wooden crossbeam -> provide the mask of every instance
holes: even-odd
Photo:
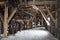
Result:
[[[52,4],[50,5],[56,4],[56,1],[45,1],[45,3],[48,5]],[[35,3],[33,4],[38,5],[44,5],[44,2],[44,1],[35,1]],[[33,3],[33,1],[29,1],[28,4],[28,5],[32,5]]]
[[[20,19],[21,20],[15,20],[20,23],[20,22],[24,21]]]
[[[52,11],[52,15],[54,13],[56,13],[56,11]]]
[[[46,4],[45,6],[47,11],[51,18],[54,23],[55,23],[55,20],[52,15],[50,11],[47,6]]]
[[[43,17],[46,22],[46,23],[50,23],[47,18],[48,18],[44,12],[40,9],[39,11],[40,11]]]
[[[35,16],[34,16],[29,19],[31,22],[34,20]]]
[[[14,11],[13,11],[8,19],[8,24],[12,18],[15,14],[17,10],[17,8],[15,8]]]
[[[48,22],[48,18],[47,20],[48,17],[47,16],[43,11],[42,9],[41,11],[42,13]]]
[[[17,5],[17,6],[13,11],[8,19],[8,23],[9,23],[15,14],[18,8],[19,6],[20,8],[20,4]]]
[[[56,11],[52,11],[51,14],[53,14],[54,13],[55,15]],[[49,16],[49,15],[50,14],[46,15]]]
[[[0,2],[0,5],[2,5],[6,2],[2,1],[4,2]]]
[[[38,11],[42,13],[41,14],[46,22],[47,24],[47,20],[49,22],[47,18],[47,17],[43,11],[34,5],[32,5],[33,8]]]
[[[28,12],[23,10],[23,12],[24,12],[32,16],[34,16],[34,14]]]
[[[5,8],[4,19],[4,25],[3,23],[4,29],[4,36],[7,37],[8,31],[7,32],[8,28],[8,8],[5,3]]]

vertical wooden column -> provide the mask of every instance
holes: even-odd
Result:
[[[27,22],[27,28],[29,29],[30,28],[29,25],[29,19]]]
[[[3,23],[4,27],[4,36],[7,37],[8,31],[7,32],[8,26],[8,8],[5,3],[5,8],[4,12],[5,10],[4,17],[4,25]]]
[[[55,32],[55,37],[57,37],[57,27],[58,29],[57,24],[57,18],[58,14],[57,16],[57,11],[56,11],[55,18],[56,18],[55,21],[56,23],[55,24],[56,30],[55,28],[56,34]],[[57,0],[56,0],[55,9],[56,10],[57,8]]]
[[[57,37],[57,11],[55,15],[56,18],[55,23],[56,21],[55,25],[56,29],[55,27],[55,37]]]
[[[42,27],[43,25],[43,17],[42,19],[41,23],[42,21]]]
[[[56,24],[55,22],[55,26],[57,29],[57,9],[56,11],[57,7],[57,0],[56,1],[55,8],[56,12],[55,16],[56,20],[55,19]]]

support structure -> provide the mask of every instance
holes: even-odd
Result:
[[[44,24],[43,24],[46,21],[47,24],[47,21],[50,23],[50,21],[48,20],[48,15],[52,20],[54,22],[53,26],[56,26],[54,28],[56,27],[57,28],[57,13],[56,10],[52,12],[49,10],[48,6],[51,6],[52,7],[52,5],[54,6],[56,4],[56,1],[45,1],[45,3],[44,3],[44,1],[41,1],[42,2],[34,0],[32,2],[28,1],[28,4],[26,3],[27,2],[27,0],[24,0],[25,3],[25,5],[22,4],[23,2],[22,0],[20,0],[21,3],[20,3],[19,5],[17,5],[17,7],[15,8],[13,7],[14,10],[12,11],[11,15],[8,17],[8,7],[6,6],[6,4],[4,4],[4,2],[2,2],[0,3],[2,5],[3,4],[5,5],[4,9],[5,8],[4,12],[5,11],[5,13],[4,13],[4,19],[3,20],[4,20],[4,24],[3,25],[4,26],[4,36],[7,36],[8,35],[8,23],[11,21],[16,12],[17,13],[17,11],[19,11],[20,8],[21,7],[21,9],[23,9],[22,11],[27,14],[31,16],[31,18],[27,20],[20,20],[23,19],[23,17],[24,15],[20,13],[22,15],[22,18],[21,19],[17,18],[17,20],[16,21],[20,23],[21,22],[22,24],[24,24],[24,21],[26,21],[27,22],[27,28],[29,28],[30,25],[30,22],[32,23],[33,21],[38,21],[36,20],[36,16],[40,17],[40,15],[42,15],[42,19],[41,19],[42,27]],[[33,9],[34,11],[32,12],[32,10],[30,9],[30,7],[32,8],[33,7]],[[53,13],[56,13],[56,14],[52,15]],[[46,14],[46,11],[49,12]],[[22,7],[20,6],[20,4],[22,5]],[[25,11],[24,9],[27,8]],[[31,5],[33,6],[31,7]],[[34,11],[36,11],[36,13]],[[56,17],[56,19],[54,17]],[[30,4],[30,3],[32,3]],[[47,4],[45,5],[45,4]],[[28,6],[28,5],[30,5]],[[35,6],[35,5],[37,5]],[[24,8],[24,7],[26,7]],[[38,8],[38,7],[40,7]],[[39,9],[39,8],[41,8]],[[41,13],[39,14],[39,13]],[[21,16],[19,15],[19,16]],[[46,20],[44,21],[44,20]],[[53,32],[53,30],[52,31]],[[38,7],[37,7],[38,6]],[[19,9],[18,8],[19,8]],[[34,9],[35,9],[35,10]],[[30,13],[31,12],[31,13]],[[29,18],[29,17],[28,17]],[[38,18],[39,19],[39,18]],[[60,18],[59,18],[60,19]],[[10,24],[9,24],[10,25]],[[22,27],[23,28],[23,27]],[[52,28],[53,29],[53,28]],[[22,29],[21,30],[22,30]]]
[[[47,24],[47,22],[49,22],[46,15],[45,14],[42,9],[40,9],[34,5],[31,6],[36,10],[40,12]]]
[[[3,23],[4,27],[4,36],[7,37],[8,33],[8,8],[5,3],[5,8],[4,19],[4,25]]]
[[[55,20],[52,15],[47,6],[46,4],[45,6],[46,8],[48,13],[50,16],[53,22],[55,23]]]
[[[17,8],[15,8],[13,12],[11,14],[8,20],[8,24],[12,18],[15,14],[17,10]]]

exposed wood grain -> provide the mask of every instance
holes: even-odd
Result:
[[[7,37],[8,31],[7,32],[8,28],[8,6],[7,8],[5,3],[5,8],[4,19],[4,36]]]

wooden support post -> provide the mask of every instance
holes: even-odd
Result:
[[[27,22],[27,27],[29,30],[29,19]]]
[[[4,25],[3,23],[4,27],[4,36],[7,37],[8,33],[7,29],[8,31],[8,8],[5,3],[5,8],[4,19]]]
[[[57,10],[56,10],[57,9],[57,2],[56,2],[56,4],[55,4],[55,10],[56,10],[56,12],[55,12],[56,14],[55,14],[55,18],[56,18],[55,21],[56,23],[55,23],[55,27],[57,28]],[[57,0],[56,0],[57,1]]]
[[[56,4],[56,1],[45,1],[45,2],[44,4],[44,1],[35,1],[35,5],[43,5],[46,3],[48,5],[49,5],[52,4],[50,5]],[[34,0],[30,2],[28,2],[28,5],[32,5],[34,2]]]
[[[57,36],[57,32],[56,34],[57,30],[56,31],[57,27],[57,13],[56,11],[55,18],[56,16],[55,23],[55,37]]]
[[[55,22],[55,37],[57,37],[57,10],[55,13],[55,19],[56,17]],[[57,8],[57,4],[56,2],[55,9],[56,11]]]
[[[44,25],[43,22],[43,16],[41,21],[42,23],[42,27]]]
[[[57,29],[57,13],[56,11],[55,18],[56,16],[55,22],[55,26]]]

